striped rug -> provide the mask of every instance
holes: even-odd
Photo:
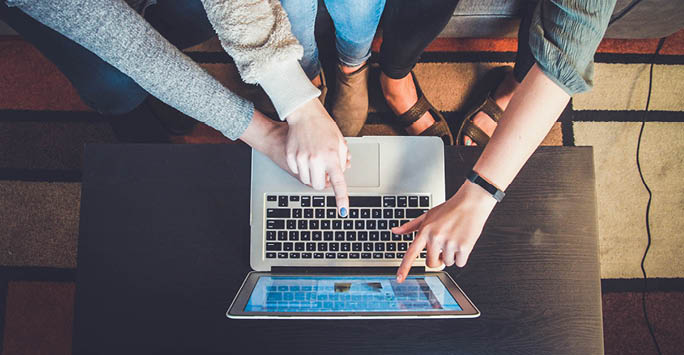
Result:
[[[84,143],[115,143],[116,139],[107,121],[84,104],[64,76],[31,45],[17,37],[0,38],[0,329],[2,354],[70,354],[79,212],[82,147]],[[605,344],[608,354],[646,354],[655,352],[641,312],[641,291],[643,283],[639,266],[646,242],[644,217],[647,195],[640,182],[635,163],[637,137],[648,88],[648,65],[658,40],[604,40],[595,57],[595,87],[592,92],[575,96],[543,144],[548,145],[594,145],[597,186]],[[651,106],[642,143],[642,169],[654,195],[651,213],[652,247],[645,265],[649,276],[648,313],[664,353],[678,353],[684,327],[684,274],[684,237],[684,188],[681,183],[684,168],[684,30],[667,38],[655,65]],[[466,107],[466,99],[473,85],[490,67],[513,63],[517,44],[515,39],[441,39],[432,43],[415,68],[415,72],[427,97],[456,126]],[[258,88],[241,82],[230,59],[220,48],[215,39],[185,51],[198,63],[228,87],[253,100],[266,112],[272,112],[267,98]],[[371,79],[371,113],[362,134],[402,134],[393,124],[376,83]],[[198,125],[191,134],[171,138],[176,143],[228,143],[226,139],[207,126]]]

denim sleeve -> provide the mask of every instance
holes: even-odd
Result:
[[[605,32],[616,2],[616,0],[540,0],[537,6],[531,21],[529,43],[532,53],[540,69],[566,92],[570,95],[587,91],[593,87],[593,56]]]

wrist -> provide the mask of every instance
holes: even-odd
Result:
[[[497,202],[490,193],[485,190],[480,186],[468,180],[467,179],[459,189],[457,194],[461,194],[461,196],[464,200],[469,202],[472,206],[471,208],[478,209],[486,210],[490,211],[496,206]]]
[[[269,146],[267,137],[276,129],[276,123],[257,110],[254,110],[252,120],[247,128],[240,137],[242,141],[257,151],[264,152]]]
[[[313,109],[313,105],[317,105],[315,104],[321,102],[315,98],[306,102],[300,106],[291,113],[285,119],[289,125],[296,124],[300,122],[305,121],[309,118],[314,116],[315,114],[311,112]]]

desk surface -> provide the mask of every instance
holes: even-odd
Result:
[[[548,147],[538,149],[507,192],[507,198],[495,208],[465,269],[447,269],[483,313],[478,319],[333,321],[229,320],[224,314],[249,269],[249,211],[250,151],[242,145],[89,145],[85,149],[74,329],[74,352],[81,353],[182,352],[194,353],[251,351],[257,353],[279,352],[324,353],[515,353],[594,354],[603,352],[603,342],[593,161],[591,148]],[[463,175],[473,164],[480,150],[473,148],[450,148],[446,150],[447,197],[452,195],[464,180]]]

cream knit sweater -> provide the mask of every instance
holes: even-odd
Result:
[[[182,112],[218,130],[231,139],[238,139],[250,123],[254,109],[253,104],[232,93],[166,40],[123,0],[6,0],[8,5],[18,7],[30,16],[88,49],[130,77],[151,94]],[[298,63],[304,50],[291,33],[287,17],[278,0],[202,0],[209,19],[218,35],[224,49],[234,60],[244,81],[261,85],[273,102],[280,117],[284,119],[298,107],[319,95],[320,91],[312,85]]]

